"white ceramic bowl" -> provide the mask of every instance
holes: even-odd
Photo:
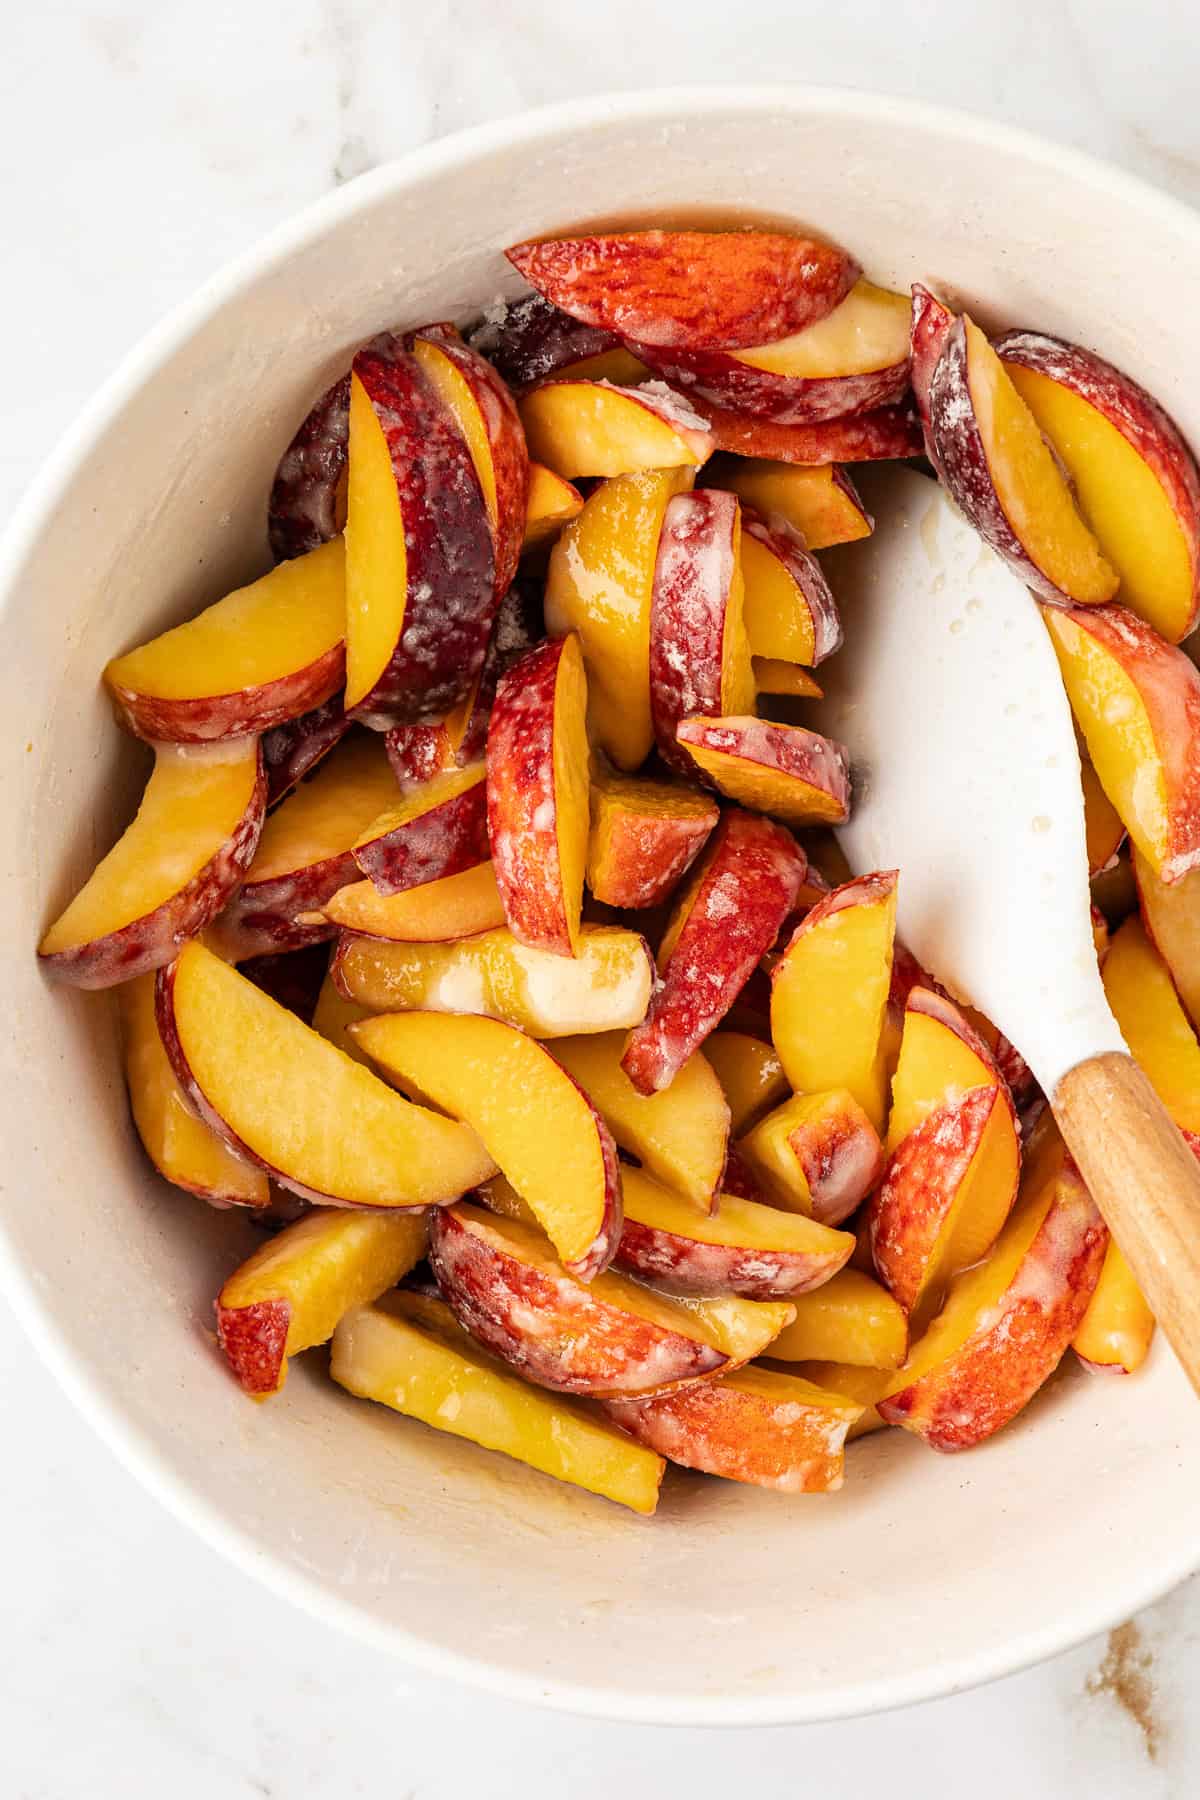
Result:
[[[1200,290],[1200,220],[1159,194],[1070,152],[958,115],[857,93],[772,88],[677,91],[571,104],[448,139],[355,183],[273,236],[155,332],[106,387],[35,485],[7,542],[0,571],[5,861],[0,937],[6,1003],[0,1075],[6,1126],[0,1257],[13,1302],[83,1411],[152,1490],[245,1569],[326,1619],[431,1670],[577,1711],[649,1721],[754,1724],[826,1718],[933,1696],[1016,1668],[1110,1624],[1191,1572],[1197,1558],[1198,1413],[1165,1349],[1138,1379],[1105,1381],[1067,1370],[1014,1427],[971,1456],[942,1459],[897,1431],[855,1445],[841,1494],[797,1501],[688,1477],[669,1479],[658,1517],[648,1522],[341,1394],[316,1366],[296,1365],[282,1399],[256,1408],[239,1394],[213,1351],[211,1298],[250,1230],[153,1180],[135,1144],[122,1094],[112,1011],[100,998],[47,987],[34,962],[35,939],[118,829],[135,787],[138,755],[113,727],[97,681],[104,659],[216,597],[263,564],[265,496],[277,456],[311,399],[344,366],[349,348],[386,324],[470,314],[514,282],[499,254],[503,244],[592,216],[743,205],[808,222],[852,246],[878,281],[932,280],[993,324],[1036,325],[1087,342],[1145,380],[1200,442],[1200,359],[1190,301]]]

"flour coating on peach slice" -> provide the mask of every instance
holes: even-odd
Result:
[[[802,534],[779,513],[766,518],[744,503],[741,510],[743,536],[753,538],[781,563],[794,582],[808,610],[813,640],[811,667],[817,666],[842,646],[843,632],[836,601],[822,567],[809,552]],[[759,653],[751,632],[751,647],[755,654]]]
[[[457,874],[488,859],[487,798],[483,762],[471,768],[434,777],[425,796],[429,804],[418,811],[418,793],[414,793],[406,804],[381,816],[353,846],[353,862],[382,894],[390,895]]]
[[[908,458],[922,454],[923,443],[919,415],[907,400],[865,412],[813,423],[789,423],[741,412],[707,399],[700,402],[716,451],[736,456],[810,467]]]
[[[710,1296],[733,1293],[753,1300],[787,1299],[821,1286],[842,1268],[853,1250],[852,1240],[824,1252],[781,1249],[777,1251],[708,1242],[635,1219],[627,1208],[616,1260],[619,1267],[670,1294]]]
[[[884,1168],[882,1146],[867,1116],[847,1097],[846,1108],[826,1118],[824,1125],[794,1145],[797,1160],[809,1189],[812,1218],[831,1227],[839,1225],[853,1213],[879,1180]]]
[[[638,1091],[647,1094],[667,1086],[679,1068],[729,1010],[767,949],[774,943],[784,918],[794,905],[807,865],[805,855],[788,832],[766,820],[731,808],[723,816],[689,892],[678,904],[683,919],[664,966],[660,952],[661,987],[653,995],[645,1021],[630,1034],[622,1065]]]
[[[731,609],[741,603],[734,591],[740,528],[738,501],[722,490],[704,489],[675,495],[667,504],[660,535],[652,588],[650,627],[650,696],[652,721],[659,753],[669,765],[687,774],[691,765],[675,744],[676,728],[688,715],[722,713],[728,677],[727,665],[737,648],[730,640]]]
[[[548,1246],[541,1253],[525,1250],[522,1235],[499,1231],[485,1213],[460,1205],[441,1210],[431,1225],[430,1260],[442,1294],[466,1330],[536,1384],[576,1395],[656,1391],[715,1372],[729,1359],[713,1346],[598,1297],[596,1282],[587,1287],[553,1259]]]
[[[348,456],[350,377],[347,371],[318,399],[300,426],[279,463],[268,504],[268,527],[271,550],[277,562],[300,556],[337,535],[342,526],[338,516],[338,490],[344,476]]]
[[[849,754],[842,744],[801,727],[785,726],[747,716],[735,718],[685,718],[676,732],[677,743],[735,758],[739,763],[778,773],[817,791],[836,809],[839,821],[848,816],[850,801]]]
[[[604,1412],[641,1442],[684,1467],[786,1493],[831,1492],[843,1485],[843,1448],[848,1430],[863,1410],[857,1404],[818,1389],[802,1379],[765,1370],[753,1370],[742,1376],[721,1377],[671,1394],[639,1400],[605,1400]]]
[[[500,299],[484,310],[483,322],[467,334],[468,343],[488,359],[512,388],[519,390],[588,358],[619,348],[621,341],[617,333],[576,320],[536,292],[509,302]]]
[[[922,284],[914,283],[912,287],[912,311],[910,333],[910,375],[914,399],[923,429],[926,450],[929,454],[932,441],[930,430],[930,389],[935,369],[954,322],[954,315]]]
[[[505,251],[510,262],[547,300],[583,322],[649,344],[680,347],[751,346],[781,339],[825,317],[847,294],[860,273],[857,263],[838,248],[791,234],[751,231],[708,233],[659,229],[522,243]]]

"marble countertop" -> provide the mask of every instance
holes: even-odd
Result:
[[[609,0],[604,8],[476,0],[191,0],[43,0],[7,40],[0,70],[0,180],[8,253],[0,297],[6,428],[0,435],[0,522],[77,407],[144,330],[223,262],[293,210],[380,162],[451,129],[573,94],[700,80],[808,79],[920,95],[1019,123],[1108,156],[1200,206],[1200,42],[1180,0],[925,0],[920,9],[871,0],[778,7],[769,0]],[[975,1800],[1087,1793],[1090,1800],[1170,1800],[1200,1792],[1200,1584],[1193,1583],[1104,1639],[986,1690],[851,1724],[731,1734],[621,1727],[544,1714],[425,1680],[293,1612],[226,1565],[159,1509],[113,1460],[61,1396],[10,1318],[0,1316],[0,1437],[7,1448],[0,1502],[6,1629],[0,1660],[0,1792],[9,1800],[283,1798],[557,1796],[569,1759],[572,1800],[677,1791],[708,1800],[751,1771],[763,1788],[858,1796],[873,1782],[902,1800],[966,1781]]]

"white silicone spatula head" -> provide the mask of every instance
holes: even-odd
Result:
[[[845,647],[820,671],[827,698],[818,712],[819,728],[849,746],[855,774],[854,811],[841,836],[855,871],[899,867],[898,933],[919,960],[955,994],[974,1003],[1016,1044],[1048,1094],[1067,1070],[1095,1053],[1125,1049],[1103,993],[1092,936],[1079,761],[1071,717],[1051,643],[1034,598],[950,503],[937,483],[899,465],[871,471],[862,489],[876,522],[873,536],[831,554],[828,566],[845,625]]]
[[[845,625],[845,646],[820,672],[827,694],[812,723],[849,747],[855,774],[853,815],[841,834],[853,870],[899,869],[898,933],[918,959],[955,994],[978,1007],[1016,1044],[1050,1100],[1068,1146],[1198,1391],[1200,1387],[1200,1169],[1127,1051],[1105,999],[1092,938],[1079,763],[1069,708],[1037,603],[929,478],[896,466],[870,471],[862,487],[877,524],[873,536],[831,554],[828,566]]]

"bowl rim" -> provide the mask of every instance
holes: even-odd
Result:
[[[62,1389],[121,1463],[166,1509],[236,1567],[310,1615],[437,1678],[448,1678],[501,1697],[592,1718],[640,1724],[759,1727],[843,1719],[940,1698],[1022,1670],[1079,1644],[1148,1605],[1200,1569],[1200,1539],[1163,1547],[1160,1562],[1151,1575],[1080,1584],[1077,1606],[1034,1629],[951,1661],[928,1660],[916,1671],[784,1696],[658,1695],[516,1673],[497,1662],[445,1649],[400,1626],[382,1626],[299,1570],[283,1563],[179,1478],[166,1454],[105,1395],[66,1343],[48,1299],[20,1258],[0,1214],[0,1289]],[[1200,213],[1141,177],[1040,134],[955,108],[865,89],[807,83],[743,84],[698,83],[602,94],[561,101],[463,129],[416,148],[309,204],[229,261],[150,329],[124,356],[68,427],[20,497],[0,542],[0,613],[20,582],[21,572],[74,475],[130,398],[214,311],[332,226],[371,206],[380,195],[416,186],[494,151],[527,145],[565,130],[694,114],[709,117],[752,109],[894,124],[955,135],[1124,197],[1176,234],[1200,235]]]

